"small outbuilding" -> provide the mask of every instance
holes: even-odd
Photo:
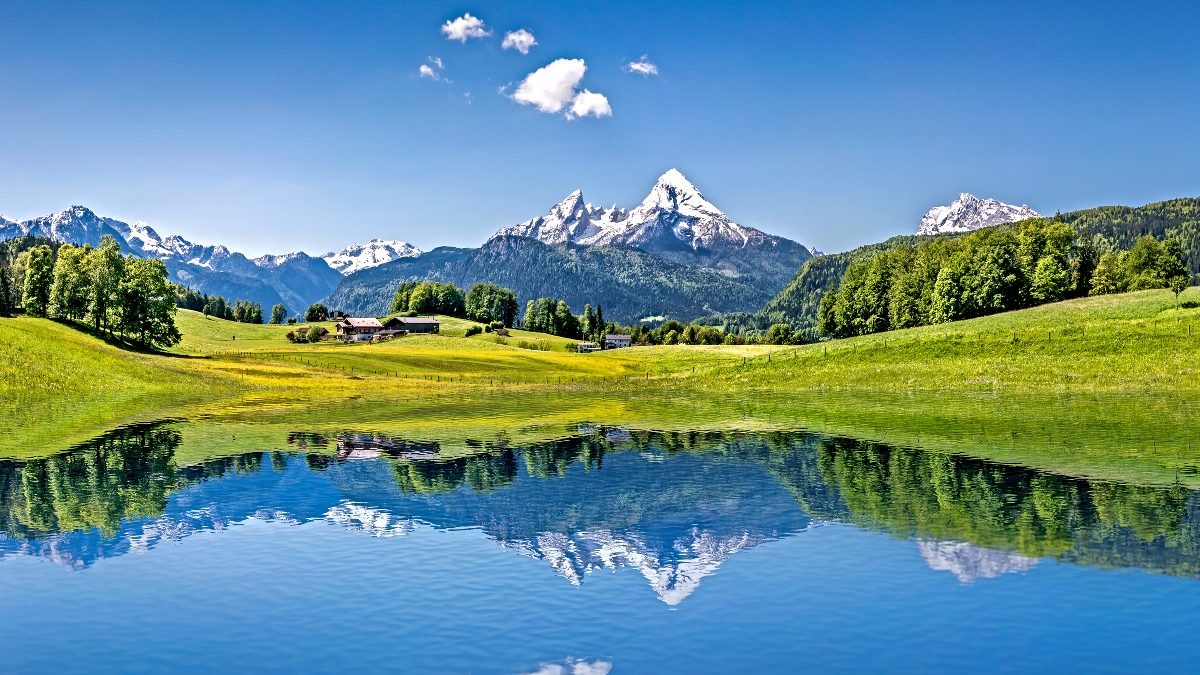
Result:
[[[589,353],[599,351],[600,347],[596,342],[578,342],[576,346],[578,353]]]
[[[382,324],[382,328],[387,330],[402,331],[406,331],[409,333],[440,333],[440,321],[432,318],[424,317],[394,317]]]

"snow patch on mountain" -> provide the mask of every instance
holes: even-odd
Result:
[[[358,271],[378,266],[401,258],[416,257],[423,253],[420,249],[404,241],[373,239],[365,244],[353,244],[338,252],[330,252],[320,256],[330,267],[344,275],[348,275]]]
[[[968,583],[980,578],[994,578],[1003,574],[1028,571],[1038,564],[1038,559],[1012,553],[990,549],[964,542],[946,541],[920,540],[918,546],[921,555],[931,570],[951,572],[962,583]]]
[[[917,231],[917,235],[931,235],[972,231],[986,227],[1033,218],[1041,215],[1026,205],[1016,206],[1004,203],[994,199],[980,199],[968,193],[962,193],[950,205],[933,207],[923,217]]]

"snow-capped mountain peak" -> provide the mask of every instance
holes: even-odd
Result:
[[[661,175],[645,198],[633,209],[594,207],[583,202],[582,193],[577,189],[543,216],[536,217],[515,226],[502,229],[494,236],[518,236],[536,239],[547,244],[573,243],[580,245],[625,245],[653,251],[694,251],[718,249],[742,249],[752,242],[766,241],[770,236],[757,230],[739,225],[713,204],[678,169],[672,168]]]
[[[1041,217],[1038,213],[1026,205],[1016,206],[1004,203],[994,199],[980,199],[969,193],[961,193],[950,205],[933,207],[922,218],[917,234],[922,235],[931,235],[955,232],[966,232],[1004,223],[1014,222],[1030,218]]]
[[[339,252],[330,252],[320,256],[330,267],[344,275],[348,275],[361,270],[371,268],[401,258],[418,256],[423,253],[420,249],[404,241],[373,239],[365,244],[351,244]]]
[[[723,212],[705,198],[699,190],[677,169],[672,168],[659,177],[649,194],[634,212],[648,213],[653,210],[664,209],[676,211],[684,215],[707,218],[725,216]]]

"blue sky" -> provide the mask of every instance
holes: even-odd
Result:
[[[1053,211],[1200,195],[1200,4],[1064,3],[744,3],[103,3],[6,2],[0,13],[0,214],[23,219],[82,203],[105,215],[146,222],[203,243],[224,243],[253,254],[301,249],[315,254],[374,237],[405,239],[423,247],[481,244],[495,229],[538,215],[578,186],[593,203],[635,205],[664,170],[675,165],[737,221],[832,251],[914,230],[923,211],[964,191]],[[587,69],[575,89],[603,94],[612,115],[570,119],[509,98],[527,75],[559,59],[582,59]],[[460,42],[443,35],[442,24],[470,12],[492,35]],[[538,41],[526,54],[501,47],[506,32],[526,28]],[[629,73],[626,65],[646,54],[658,75]],[[437,81],[417,72],[440,57]]]

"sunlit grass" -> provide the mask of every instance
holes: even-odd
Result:
[[[1164,290],[1067,302],[963,322],[804,346],[664,346],[579,354],[567,350],[573,341],[517,332],[503,345],[490,334],[461,338],[470,322],[446,318],[441,335],[414,335],[378,344],[291,344],[283,336],[295,327],[236,324],[181,310],[177,319],[185,340],[168,355],[126,351],[66,325],[29,318],[0,319],[0,456],[48,454],[122,423],[167,417],[209,420],[218,438],[232,429],[258,430],[265,444],[284,429],[367,430],[431,438],[536,438],[584,422],[666,429],[731,428],[764,430],[800,428],[979,455],[1083,475],[1162,477],[1198,467],[1192,447],[1200,398],[1200,308],[1175,309],[1174,297]],[[546,340],[562,347],[547,351],[516,347],[517,337]],[[1200,289],[1189,289],[1182,298],[1190,306],[1200,301]]]

